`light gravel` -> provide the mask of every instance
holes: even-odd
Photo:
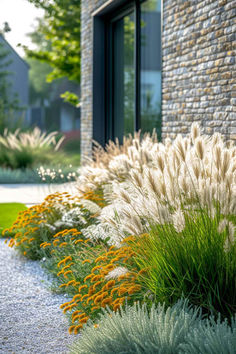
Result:
[[[44,354],[51,353],[57,354],[69,352],[68,347],[77,337],[68,334],[68,321],[59,306],[67,300],[64,295],[56,295],[50,292],[49,287],[50,281],[38,262],[27,260],[5,244],[4,240],[0,240],[0,354],[13,353],[21,354],[30,353]]]

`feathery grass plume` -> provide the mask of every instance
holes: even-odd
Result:
[[[128,273],[128,269],[124,267],[120,267],[122,266],[118,267],[117,267],[108,273],[105,277],[105,279],[109,280],[110,279],[115,279],[119,278],[119,277],[127,274]]]
[[[198,156],[200,160],[203,160],[205,154],[205,150],[204,139],[203,141],[202,137],[198,137],[195,141],[194,143],[196,155]]]
[[[94,159],[89,161],[87,165],[81,167],[79,171],[80,176],[78,182],[78,188],[80,191],[84,191],[88,188],[96,189],[97,187],[110,182],[113,180],[122,181],[127,177],[132,169],[139,171],[143,170],[143,164],[153,164],[153,154],[158,144],[155,131],[151,136],[149,133],[145,134],[141,140],[140,132],[136,133],[132,136],[124,137],[122,146],[119,143],[117,139],[116,142],[109,141],[104,150],[98,143],[94,150]]]
[[[59,133],[55,131],[48,134],[46,132],[42,132],[38,127],[35,127],[32,132],[20,132],[20,129],[17,129],[13,134],[6,129],[5,128],[3,136],[0,136],[0,144],[4,145],[7,148],[12,150],[16,149],[20,151],[24,148],[40,148],[52,146],[54,147],[55,151],[57,151],[61,145],[64,139],[64,136],[56,143],[56,137]]]
[[[236,191],[236,158],[235,147],[226,147],[221,136],[216,134],[210,138],[200,134],[200,128],[194,123],[191,138],[183,138],[179,135],[172,144],[166,144],[158,143],[147,136],[142,140],[136,137],[128,143],[119,156],[118,147],[111,149],[112,153],[108,162],[108,153],[104,152],[106,159],[106,166],[102,170],[103,176],[98,179],[97,165],[101,166],[101,158],[98,165],[94,161],[94,168],[90,166],[85,173],[86,177],[82,174],[81,178],[88,181],[93,179],[93,189],[98,183],[110,185],[109,208],[104,208],[99,219],[100,223],[111,227],[115,234],[122,238],[122,231],[124,237],[136,229],[135,222],[147,226],[151,223],[171,219],[167,215],[167,208],[170,215],[180,208],[191,208],[191,204],[195,208],[198,203],[200,208],[207,207],[210,215],[214,216],[216,209],[223,215],[230,214],[235,209]],[[129,211],[130,226],[127,230],[127,210]],[[162,218],[164,209],[166,217]],[[105,216],[109,210],[109,217]],[[125,162],[129,163],[128,168]]]
[[[2,163],[5,166],[12,168],[21,168],[32,167],[36,163],[48,163],[52,161],[56,156],[55,152],[57,152],[57,156],[62,157],[62,152],[59,153],[58,151],[64,139],[63,135],[57,143],[57,139],[59,133],[55,131],[48,134],[45,132],[43,132],[37,127],[32,130],[33,131],[23,132],[18,129],[13,133],[5,129],[3,135],[0,135],[0,148],[3,156]]]
[[[191,308],[187,301],[180,300],[172,307],[165,308],[165,305],[153,305],[149,311],[145,305],[141,306],[137,304],[131,307],[126,306],[119,312],[113,313],[108,308],[96,323],[96,329],[92,322],[88,322],[82,333],[81,337],[72,345],[70,354],[89,354],[132,353],[180,353],[208,354],[217,353],[235,353],[236,339],[236,319],[232,319],[232,328],[226,323],[216,322],[212,319],[208,321],[201,319],[201,313],[198,308]],[[198,349],[200,345],[201,350]]]
[[[195,123],[192,123],[190,135],[193,145],[196,139],[197,138],[199,137],[201,133],[199,125],[197,122],[193,122]]]
[[[184,215],[181,209],[179,209],[172,215],[174,228],[175,228],[177,232],[182,232],[185,226],[185,220]]]

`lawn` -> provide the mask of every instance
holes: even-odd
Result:
[[[5,228],[9,228],[16,219],[17,216],[19,212],[27,209],[27,208],[24,204],[18,203],[0,203],[0,234]]]

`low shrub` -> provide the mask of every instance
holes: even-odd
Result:
[[[75,228],[79,229],[90,225],[95,220],[91,217],[91,213],[85,208],[81,207],[81,198],[76,196],[72,196],[68,193],[64,192],[65,193],[56,193],[48,196],[42,204],[33,206],[29,208],[25,211],[19,214],[17,219],[10,228],[4,230],[3,232],[7,237],[12,237],[9,242],[9,246],[15,246],[18,251],[31,259],[41,259],[45,254],[40,246],[45,243],[49,243],[53,240],[53,236],[59,231],[67,229]],[[87,198],[85,194],[83,198]]]
[[[59,271],[57,274],[61,282],[62,277],[63,283],[59,286],[67,289],[69,285],[74,288],[73,299],[69,302],[67,302],[61,306],[64,312],[70,312],[71,318],[71,325],[69,329],[70,333],[77,333],[89,319],[96,319],[102,308],[109,306],[113,311],[117,311],[124,303],[132,304],[137,300],[143,301],[145,291],[140,287],[139,278],[142,274],[143,270],[139,271],[133,260],[133,252],[129,246],[125,245],[119,249],[115,249],[113,246],[106,250],[104,243],[96,244],[89,240],[81,240],[74,241],[80,244],[79,252],[68,253],[71,257],[66,257],[58,263]]]
[[[37,170],[29,169],[23,169],[25,170],[19,169],[15,169],[13,170],[9,168],[4,168],[0,167],[0,184],[11,184],[30,183],[42,183],[41,179],[38,175]]]
[[[66,229],[57,233],[50,242],[43,242],[40,246],[44,262],[42,263],[43,267],[55,277],[55,281],[53,291],[59,293],[65,292],[72,296],[78,294],[79,284],[81,285],[85,276],[89,273],[93,267],[90,262],[86,261],[88,259],[95,259],[106,250],[106,245],[102,243],[95,243],[88,239],[85,239],[82,233],[75,228],[71,229]]]
[[[234,354],[236,346],[236,318],[232,319],[232,326],[230,327],[226,322],[214,321],[213,319],[207,320],[202,319],[201,314],[198,308],[191,308],[186,301],[181,300],[171,307],[165,308],[165,305],[153,305],[149,311],[145,305],[141,307],[138,303],[131,307],[127,306],[115,313],[107,309],[96,323],[89,322],[82,331],[82,336],[72,345],[70,354],[99,354],[122,353],[153,353],[166,354],[170,353],[183,354]]]

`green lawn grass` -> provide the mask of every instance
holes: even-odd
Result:
[[[27,209],[27,208],[24,204],[18,203],[0,203],[0,235],[5,228],[9,228],[13,223],[16,219],[19,212]]]

